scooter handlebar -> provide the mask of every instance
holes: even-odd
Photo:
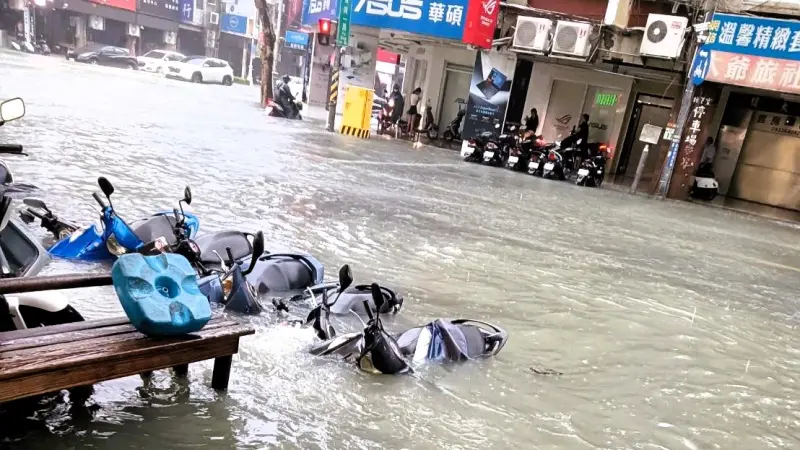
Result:
[[[102,198],[97,192],[93,192],[92,196],[97,202],[100,206],[102,208],[106,207],[105,206],[105,204]]]

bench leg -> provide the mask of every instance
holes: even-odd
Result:
[[[184,364],[173,367],[174,374],[179,377],[183,377],[187,376],[188,372],[188,364]]]
[[[225,390],[228,386],[232,361],[232,355],[217,357],[215,360],[212,378],[212,389]]]

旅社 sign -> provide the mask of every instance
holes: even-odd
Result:
[[[800,93],[800,21],[795,21],[728,14],[715,14],[709,26],[709,33],[706,42],[697,51],[691,73],[694,82],[698,84],[705,80],[756,88],[783,92]]]

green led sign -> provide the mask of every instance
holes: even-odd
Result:
[[[600,106],[616,106],[618,99],[618,94],[608,93],[603,93],[597,92],[595,98],[595,105]]]

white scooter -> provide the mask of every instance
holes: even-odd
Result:
[[[30,277],[38,274],[51,258],[46,250],[24,224],[16,220],[10,220],[13,213],[12,200],[0,186],[0,278]],[[82,321],[85,319],[71,306],[65,296],[57,291],[43,291],[4,295],[0,295],[0,332]],[[25,115],[25,103],[19,97],[0,103],[0,126]]]
[[[709,201],[713,200],[717,196],[719,185],[712,168],[711,163],[707,162],[703,162],[699,167],[694,178],[694,180],[689,192],[690,197],[697,199]]]

